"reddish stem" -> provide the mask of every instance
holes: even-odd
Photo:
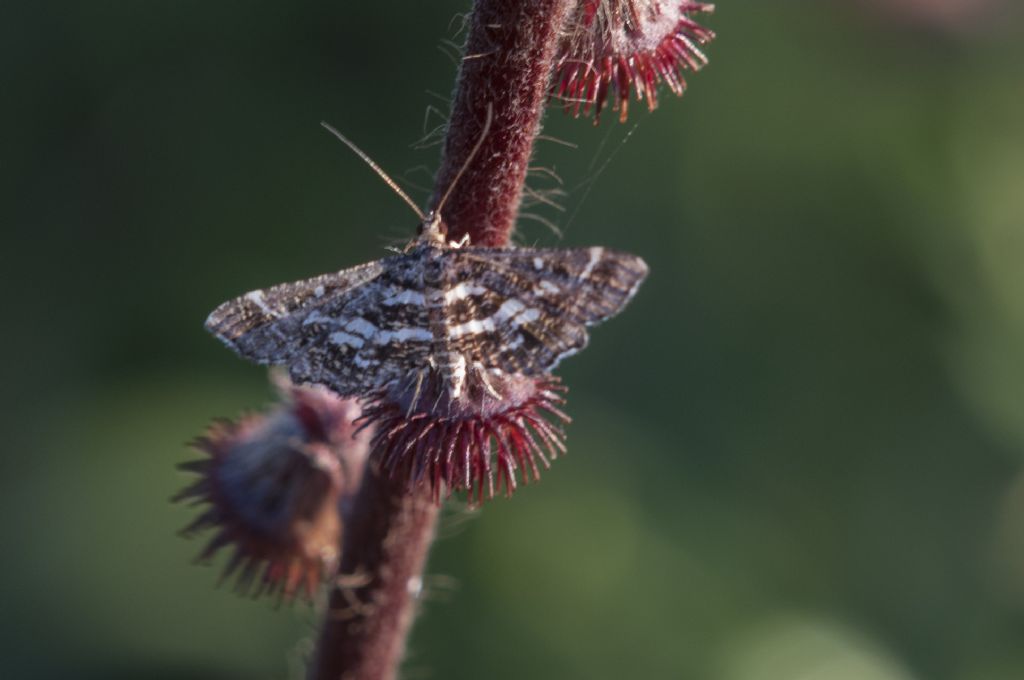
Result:
[[[381,680],[394,677],[403,655],[406,638],[414,616],[416,602],[422,583],[422,574],[433,537],[438,508],[428,488],[424,487],[410,493],[404,480],[396,480],[369,468],[353,508],[346,521],[338,583],[332,594],[310,676],[317,679]]]
[[[442,211],[452,241],[468,234],[473,245],[507,245],[517,214],[533,143],[538,133],[559,36],[575,0],[476,0],[470,25],[440,169],[436,180],[434,204],[448,188],[481,136],[489,105],[493,112],[492,123],[479,151],[453,190]],[[387,680],[395,677],[415,611],[416,598],[439,511],[427,484],[410,491],[407,486],[369,468],[354,503],[346,514],[339,585],[332,593],[309,677],[316,680]]]
[[[575,3],[571,0],[478,0],[475,5],[466,43],[444,149],[442,165],[437,175],[433,204],[437,202],[465,162],[475,144],[480,140],[488,106],[493,107],[493,118],[487,137],[442,210],[450,240],[457,241],[468,234],[473,245],[506,246],[516,219],[534,141],[540,130],[548,84],[561,31]]]

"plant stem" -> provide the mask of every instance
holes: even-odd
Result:
[[[331,596],[310,678],[380,680],[394,677],[401,660],[422,582],[422,574],[434,535],[438,507],[428,489],[422,488],[410,493],[405,480],[392,479],[372,468],[368,468],[351,514],[346,520],[339,581]]]
[[[450,240],[457,241],[468,234],[473,245],[507,246],[516,219],[533,145],[539,131],[547,95],[547,88],[562,27],[575,3],[571,0],[477,0],[474,8],[448,127],[441,168],[438,172],[433,205],[447,189],[481,136],[488,106],[493,107],[493,121],[479,151],[453,191],[442,211]]]
[[[474,5],[433,201],[436,206],[480,138],[489,105],[493,112],[492,123],[480,150],[453,190],[442,212],[453,242],[468,234],[473,245],[506,246],[516,219],[533,143],[539,131],[559,36],[575,0],[477,0]],[[346,515],[339,584],[333,591],[309,677],[316,680],[388,680],[396,676],[414,614],[423,571],[434,534],[438,507],[427,484],[410,491],[405,480],[393,480],[375,470],[371,461],[353,506]]]

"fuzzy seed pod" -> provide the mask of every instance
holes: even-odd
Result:
[[[290,601],[300,589],[310,598],[320,581],[336,571],[342,524],[340,505],[345,494],[351,492],[351,479],[359,473],[346,463],[366,448],[366,436],[353,440],[353,421],[360,413],[353,400],[342,400],[322,388],[288,387],[284,401],[263,413],[248,415],[236,421],[217,421],[193,445],[208,456],[179,466],[201,477],[173,499],[208,505],[204,512],[182,531],[186,536],[208,529],[215,532],[199,556],[199,561],[207,561],[223,548],[234,548],[221,579],[237,575],[236,590],[242,593],[275,593]]]
[[[465,387],[459,395],[453,396],[442,377],[431,370],[423,380],[397,384],[374,395],[365,406],[360,425],[376,425],[376,433],[371,444],[376,461],[387,474],[406,478],[410,485],[429,484],[436,498],[465,489],[471,502],[480,503],[503,487],[507,496],[517,488],[517,478],[526,483],[540,478],[540,466],[548,467],[552,459],[565,452],[563,424],[571,420],[560,410],[565,390],[554,376],[531,377],[476,367],[467,372]]]
[[[552,82],[552,94],[563,101],[565,110],[575,116],[593,114],[596,123],[609,98],[623,123],[627,118],[631,91],[652,110],[658,106],[657,89],[662,82],[676,95],[682,95],[687,85],[681,71],[697,71],[708,62],[701,48],[714,38],[714,32],[693,21],[692,14],[713,12],[714,4],[660,0],[581,0],[560,47]]]

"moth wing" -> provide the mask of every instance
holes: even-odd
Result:
[[[324,310],[342,308],[353,299],[362,296],[358,294],[361,288],[379,276],[383,270],[382,260],[304,280],[252,291],[220,305],[207,317],[205,328],[242,357],[260,364],[290,364],[302,354],[308,345],[311,333],[306,324],[311,315]]]
[[[370,284],[356,290],[342,302],[311,313],[302,323],[303,335],[306,339],[302,350],[289,365],[292,378],[298,381],[325,384],[341,395],[360,396],[410,374],[427,365],[434,340],[422,291],[410,278],[385,267],[384,272]]]
[[[459,350],[485,366],[534,376],[549,371],[562,359],[583,349],[588,341],[587,327],[601,322],[620,312],[633,296],[648,273],[647,265],[637,256],[600,247],[576,249],[519,249],[468,248],[451,252],[459,280],[472,281],[471,285],[463,285],[463,294],[453,295],[448,310],[451,340]]]

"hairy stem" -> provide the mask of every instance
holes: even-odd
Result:
[[[452,241],[468,235],[474,245],[506,246],[516,218],[534,140],[538,134],[559,35],[575,0],[477,0],[474,6],[433,201],[437,204],[481,137],[489,106],[494,114],[487,137],[441,210]],[[438,508],[427,485],[410,492],[405,481],[396,481],[374,470],[371,463],[354,503],[346,515],[339,586],[333,590],[310,673],[312,680],[387,680],[395,677],[413,618],[427,555],[434,536]]]
[[[438,508],[429,489],[422,488],[410,494],[405,480],[392,480],[384,473],[368,469],[352,510],[346,520],[338,582],[330,597],[328,609],[309,676],[318,680],[381,680],[394,677],[401,660],[422,584],[422,574],[433,538]]]
[[[475,4],[460,70],[442,160],[435,187],[434,205],[447,189],[480,138],[489,105],[493,110],[493,119],[487,137],[442,210],[450,241],[458,241],[467,234],[474,245],[502,246],[508,243],[516,219],[533,144],[539,131],[559,36],[575,2],[571,0],[478,0]]]

